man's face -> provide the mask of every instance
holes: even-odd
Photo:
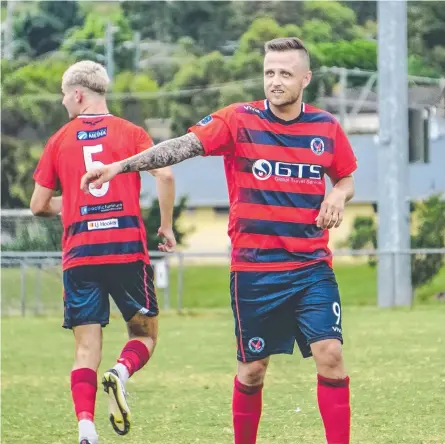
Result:
[[[63,99],[62,103],[66,109],[70,118],[74,118],[78,116],[81,112],[81,104],[83,95],[81,90],[77,89],[79,88],[62,86]]]
[[[264,87],[265,95],[271,104],[277,107],[284,107],[292,104],[298,101],[305,87],[309,84],[312,74],[309,70],[308,61],[302,51],[292,50],[286,51],[270,51],[265,55],[264,62]]]

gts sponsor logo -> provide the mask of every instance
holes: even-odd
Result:
[[[255,178],[262,181],[269,179],[272,175],[278,181],[287,182],[297,180],[300,182],[301,179],[318,180],[322,179],[323,169],[322,165],[299,163],[276,162],[273,166],[269,161],[263,159],[259,159],[252,165],[252,172]]]

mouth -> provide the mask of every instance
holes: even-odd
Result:
[[[275,89],[270,91],[274,94],[281,95],[279,94],[284,94],[284,91],[279,89]]]

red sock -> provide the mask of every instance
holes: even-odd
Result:
[[[122,351],[118,362],[124,364],[127,368],[129,372],[129,376],[131,376],[137,371],[141,369],[149,360],[150,354],[148,349],[144,343],[138,340],[129,340],[125,346]]]
[[[327,444],[350,444],[350,418],[351,412],[350,408],[349,383],[349,377],[342,379],[331,379],[318,375],[318,381],[317,392],[319,409],[324,425],[327,440]]]
[[[86,419],[93,421],[94,419],[95,405],[97,386],[97,372],[88,368],[80,368],[71,372],[71,389],[76,415],[79,420]]]
[[[262,408],[262,391],[263,385],[255,386],[247,386],[243,384],[235,376],[232,407],[235,444],[255,444]]]

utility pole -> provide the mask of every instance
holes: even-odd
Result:
[[[110,81],[112,86],[114,75],[114,36],[113,36],[115,28],[113,26],[111,22],[108,22],[106,26],[105,35],[105,52],[106,68]]]
[[[378,249],[383,251],[378,260],[378,305],[382,307],[397,305],[412,305],[411,259],[407,251],[410,247],[410,231],[408,149],[409,138],[408,127],[408,84],[407,61],[407,0],[378,0],[378,73],[379,125],[378,168]]]
[[[13,50],[14,39],[13,30],[13,13],[17,2],[15,1],[8,0],[7,5],[6,16],[4,26],[4,40],[3,44],[4,46],[3,53],[5,60],[12,60],[14,51]]]
[[[134,46],[134,63],[133,61],[134,67],[134,71],[137,72],[139,71],[139,66],[141,55],[141,33],[137,30],[134,34],[133,42]]]

